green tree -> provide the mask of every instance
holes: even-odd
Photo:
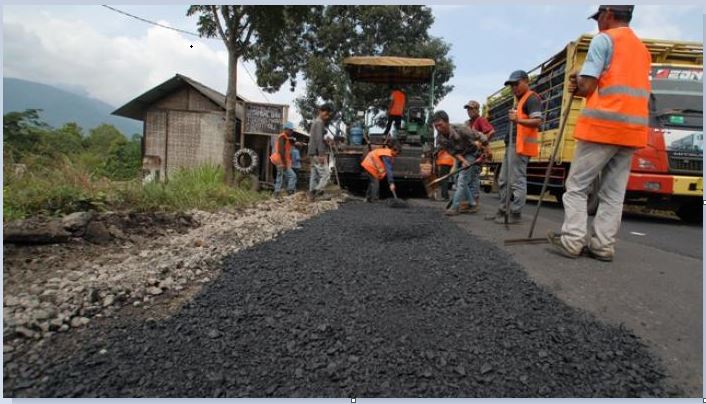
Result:
[[[228,52],[228,80],[226,96],[226,123],[224,133],[224,145],[223,164],[225,171],[224,181],[232,183],[233,176],[232,157],[235,151],[234,138],[236,121],[235,116],[237,89],[237,64],[239,59],[255,60],[258,68],[258,84],[270,91],[275,91],[288,79],[295,83],[296,74],[303,63],[305,56],[303,49],[307,36],[305,34],[312,28],[307,22],[322,7],[314,6],[263,6],[241,5],[191,5],[187,12],[187,16],[198,15],[198,30],[200,35],[207,37],[219,37],[223,42]]]
[[[68,156],[74,156],[83,152],[83,129],[73,122],[64,124],[61,128],[52,131],[51,133],[47,138],[47,144],[50,149],[57,153],[61,153]]]
[[[3,139],[5,155],[16,161],[31,153],[35,153],[42,148],[47,133],[51,131],[51,127],[39,118],[40,109],[28,109],[22,112],[11,112],[3,115]]]
[[[374,85],[366,83],[351,83],[342,63],[343,59],[350,56],[393,56],[431,58],[435,60],[435,104],[454,88],[446,83],[452,78],[455,66],[448,54],[451,46],[440,39],[430,36],[428,32],[434,21],[430,8],[425,6],[341,6],[335,5],[326,7],[314,23],[317,28],[314,36],[308,38],[308,60],[303,72],[307,84],[305,95],[296,100],[296,105],[304,120],[301,124],[306,128],[315,114],[315,107],[319,100],[333,103],[338,109],[347,110],[371,106],[385,109],[389,101],[389,87],[382,85]],[[416,84],[404,87],[409,97],[420,97],[428,99],[431,84]]]
[[[83,141],[84,146],[88,151],[99,154],[106,154],[113,143],[120,140],[126,140],[125,136],[116,128],[112,125],[108,124],[102,124],[89,131],[89,134]]]
[[[106,158],[100,168],[100,173],[114,180],[129,180],[137,177],[140,171],[141,165],[141,138],[139,135],[134,137],[129,141],[123,137],[119,139],[115,139],[108,150]]]

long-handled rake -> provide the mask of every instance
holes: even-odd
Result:
[[[576,90],[570,94],[570,100],[563,114],[561,123],[558,135],[555,141],[554,147],[545,173],[545,177],[540,195],[530,228],[528,237],[519,239],[509,239],[504,241],[504,245],[535,244],[540,244],[549,242],[546,238],[532,238],[539,212],[545,195],[549,180],[551,171],[553,167],[561,142],[573,99]]]

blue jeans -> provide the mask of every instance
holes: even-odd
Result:
[[[291,168],[286,168],[283,166],[277,166],[277,170],[276,179],[274,187],[274,192],[279,193],[282,187],[283,176],[286,181],[287,192],[294,192],[296,184],[296,175]]]
[[[480,181],[481,165],[474,165],[469,169],[470,173],[470,179],[469,186],[472,197],[472,200],[468,201],[470,206],[475,206],[480,194]]]
[[[455,209],[459,207],[461,201],[465,200],[469,201],[469,205],[473,206],[475,202],[472,197],[471,190],[469,184],[471,181],[472,171],[475,166],[470,166],[472,167],[465,170],[459,171],[456,182],[455,190],[452,201],[451,209]],[[471,154],[464,156],[465,159],[471,162],[475,160]]]

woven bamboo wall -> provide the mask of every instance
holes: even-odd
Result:
[[[197,160],[198,164],[206,163],[208,162],[219,165],[223,165],[223,154],[224,144],[223,133],[225,126],[224,112],[216,113],[201,113],[200,126],[200,137],[199,146],[197,152]]]
[[[180,168],[193,167],[197,165],[197,153],[200,142],[200,127],[201,113],[197,112],[173,111],[169,111],[168,116],[168,144],[167,167],[167,174],[171,176]]]
[[[165,138],[166,130],[166,111],[152,110],[146,112],[145,117],[145,132],[144,136],[145,148],[145,156],[158,156],[161,161],[161,166],[160,171],[164,173]]]
[[[186,110],[188,107],[187,99],[188,97],[188,90],[189,89],[185,88],[166,96],[153,105],[153,108],[168,110],[175,109],[182,110]]]
[[[188,110],[195,111],[223,111],[220,107],[212,101],[194,89],[189,87],[188,100]]]

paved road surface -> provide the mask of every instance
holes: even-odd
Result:
[[[643,339],[662,359],[668,368],[671,381],[683,387],[690,397],[701,397],[703,393],[702,362],[702,320],[703,238],[701,226],[683,225],[681,221],[626,214],[620,232],[615,261],[609,264],[586,258],[572,260],[552,253],[546,245],[528,245],[504,247],[535,281],[549,289],[563,301],[573,306],[587,310],[608,323],[625,325]],[[498,203],[497,194],[482,194],[481,201],[482,210],[476,215],[463,215],[452,218],[455,222],[472,235],[480,237],[502,247],[502,240],[527,237],[531,221],[536,205],[531,201],[525,208],[523,223],[506,230],[504,226],[485,221],[483,217],[494,212]],[[534,237],[543,237],[549,230],[560,231],[564,211],[556,204],[544,202]],[[417,200],[416,205],[443,207],[443,203]]]
[[[434,208],[391,209],[385,205],[354,202],[305,222],[302,228],[234,255],[225,262],[225,271],[172,318],[147,322],[125,318],[102,327],[91,324],[86,332],[52,338],[36,363],[25,363],[19,358],[5,366],[4,395],[18,397],[90,396],[297,397],[616,397],[669,396],[681,394],[664,380],[664,367],[632,331],[618,325],[602,323],[584,311],[573,308],[530,280],[537,266],[530,265],[527,272],[503,250],[464,231],[466,217],[458,219],[459,227]],[[585,267],[563,269],[597,279],[594,263],[585,262]],[[627,304],[641,310],[642,301],[626,293]],[[486,236],[497,230],[486,224],[476,230]],[[569,304],[583,306],[581,299],[568,300]],[[572,277],[563,275],[561,280],[573,285]],[[652,327],[653,318],[644,320]],[[559,262],[555,257],[544,262]]]

